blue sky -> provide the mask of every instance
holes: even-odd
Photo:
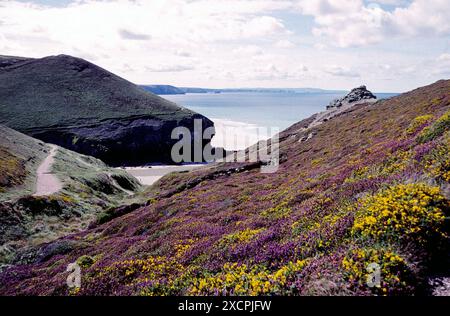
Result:
[[[373,91],[403,92],[450,76],[450,0],[301,0],[110,0],[106,1],[84,0],[22,0],[18,1],[2,0],[0,4],[0,54],[39,57],[64,53],[84,58],[137,83],[211,87],[316,87],[332,89],[348,89],[364,83]]]

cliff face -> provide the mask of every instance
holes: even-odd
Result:
[[[171,162],[170,151],[175,141],[171,139],[171,130],[177,126],[184,126],[193,131],[193,119],[201,119],[203,128],[213,126],[212,122],[203,116],[143,90],[137,86],[85,60],[64,55],[34,59],[29,59],[14,57],[2,57],[0,71],[0,123],[44,141],[53,143],[81,153],[99,158],[111,165],[134,165],[152,162]]]

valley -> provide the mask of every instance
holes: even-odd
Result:
[[[5,264],[0,275],[0,294],[46,295],[392,295],[434,294],[433,280],[445,280],[448,260],[449,164],[450,80],[441,81],[385,100],[352,101],[340,110],[330,109],[294,124],[279,134],[280,164],[276,173],[260,173],[260,163],[238,162],[218,162],[195,168],[172,167],[175,172],[165,175],[158,166],[151,167],[150,186],[142,187],[138,180],[145,168],[131,170],[136,179],[121,169],[112,169],[96,159],[61,149],[56,153],[52,169],[63,185],[63,189],[44,198],[32,197],[20,198],[16,202],[6,201],[2,204],[3,214],[18,214],[14,218],[3,215],[4,249],[16,248],[15,252],[2,252]],[[51,154],[51,147],[39,141],[15,134],[25,144],[32,144],[34,159],[24,159],[35,168]],[[65,286],[65,266],[74,262],[81,264],[83,286],[74,292]],[[365,266],[374,261],[380,264],[384,277],[379,287],[367,287]],[[35,227],[39,224],[50,225],[57,217],[65,219],[62,229],[51,228],[51,238],[43,239]],[[14,184],[30,194],[34,191],[27,177],[22,177],[22,184]],[[16,243],[18,233],[32,241]],[[4,197],[11,196],[12,188],[2,188]],[[10,144],[8,155],[16,155]],[[8,168],[8,175],[18,171]],[[17,133],[5,128],[6,133]],[[254,150],[252,146],[242,153]],[[24,228],[19,232],[17,223]],[[62,202],[65,206],[59,215]],[[68,225],[75,219],[76,225]]]

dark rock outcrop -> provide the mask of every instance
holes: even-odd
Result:
[[[183,126],[193,131],[194,119],[202,120],[202,129],[213,126],[213,122],[203,116],[146,91],[134,84],[82,59],[64,55],[34,59],[29,59],[14,57],[2,57],[0,71],[0,123],[46,142],[53,143],[81,153],[99,158],[111,165],[138,165],[153,162],[171,163],[170,151],[176,140],[171,140],[171,131],[178,126]]]
[[[373,93],[368,90],[367,90],[366,86],[362,85],[362,86],[352,89],[347,95],[342,98],[339,98],[332,101],[326,108],[328,111],[328,109],[339,108],[343,106],[344,105],[351,104],[362,101],[371,101],[376,100],[376,96],[372,94]]]
[[[373,103],[377,101],[376,95],[373,95],[364,85],[359,87],[352,89],[348,94],[341,98],[336,99],[330,102],[330,104],[326,106],[326,111],[321,112],[314,115],[314,118],[310,124],[305,128],[309,128],[317,126],[341,114],[350,109],[354,106],[365,103]],[[310,139],[313,135],[310,136],[302,137],[299,140],[304,141]]]

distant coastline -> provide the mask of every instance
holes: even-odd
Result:
[[[344,94],[347,90],[328,90],[316,88],[220,88],[214,89],[210,88],[188,87],[178,87],[170,85],[140,85],[140,87],[149,92],[160,95],[171,95],[188,94],[192,93],[199,94],[211,93],[215,94],[222,93],[316,93],[327,94],[325,93],[333,94],[340,93]]]
[[[217,132],[211,143],[217,147],[222,147],[228,150],[239,150],[247,147],[261,140],[269,138],[274,135],[274,130],[268,133],[261,133],[261,129],[267,132],[271,128],[281,131],[295,123],[312,115],[325,110],[327,105],[334,99],[341,97],[347,93],[343,92],[330,93],[330,89],[323,93],[318,92],[300,93],[289,93],[269,92],[269,88],[265,93],[251,92],[243,89],[238,92],[229,92],[216,94],[212,93],[191,93],[171,95],[164,95],[163,97],[177,104],[210,118],[214,123]],[[398,94],[392,93],[376,93],[378,99],[389,98]]]

